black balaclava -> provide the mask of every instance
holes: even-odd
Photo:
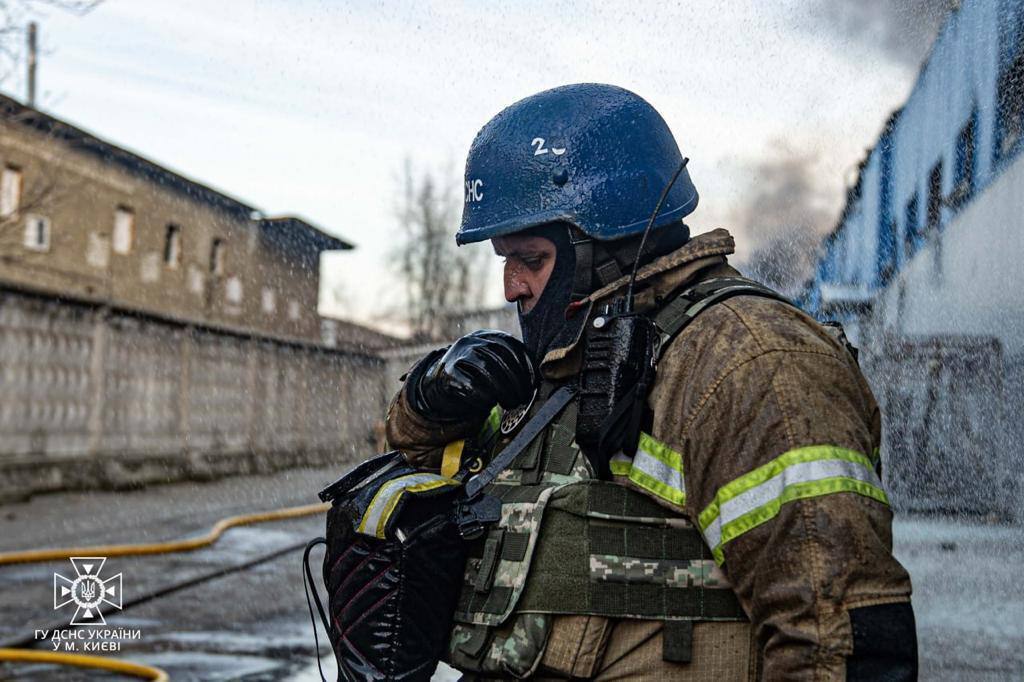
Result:
[[[542,360],[546,353],[564,343],[570,343],[578,330],[580,320],[573,324],[565,316],[572,297],[576,266],[576,254],[571,239],[571,225],[559,222],[546,224],[524,231],[520,234],[545,238],[554,243],[556,250],[556,260],[550,277],[538,301],[529,313],[518,312],[524,342],[538,360]],[[680,222],[651,231],[639,261],[642,266],[679,248],[689,241],[689,227]],[[605,260],[616,260],[620,273],[627,274],[631,271],[642,236],[637,235],[620,240],[600,242],[600,254],[596,254],[594,266],[600,266]],[[588,291],[578,293],[589,293],[609,282],[598,282],[592,272],[590,278],[591,285]]]
[[[517,312],[524,342],[538,360],[542,359],[547,352],[552,349],[552,344],[566,325],[566,310],[571,301],[575,269],[575,252],[570,240],[570,229],[567,223],[552,223],[522,232],[524,235],[542,237],[554,243],[556,248],[555,262],[552,272],[538,301],[528,313]]]

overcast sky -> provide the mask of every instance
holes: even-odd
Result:
[[[398,290],[385,263],[393,234],[397,176],[407,155],[416,166],[460,169],[476,130],[504,106],[540,90],[572,82],[604,81],[634,90],[660,110],[675,133],[703,198],[689,222],[696,233],[720,226],[735,229],[743,254],[757,241],[748,224],[735,224],[767,159],[797,157],[815,183],[814,198],[834,221],[853,168],[877,135],[889,112],[903,102],[916,75],[921,49],[906,51],[893,28],[883,9],[870,21],[852,21],[849,10],[859,4],[813,0],[798,2],[511,2],[341,2],[321,0],[142,1],[108,0],[83,18],[50,9],[40,19],[44,53],[39,70],[41,108],[271,213],[297,213],[359,246],[355,251],[324,257],[321,308],[367,321],[396,308]],[[22,80],[17,73],[4,83],[5,91],[22,96]],[[345,295],[340,307],[329,293],[339,285]],[[496,268],[492,301],[501,301]]]

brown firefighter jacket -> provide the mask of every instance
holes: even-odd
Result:
[[[659,362],[656,382],[647,402],[655,416],[651,436],[681,455],[684,489],[674,504],[622,474],[615,479],[680,512],[701,529],[752,623],[740,634],[754,653],[747,668],[748,676],[766,679],[845,679],[845,658],[854,648],[848,609],[910,600],[910,577],[892,555],[891,512],[872,470],[880,442],[880,412],[855,361],[843,344],[806,314],[779,301],[740,295],[710,307],[668,345]],[[708,278],[738,275],[725,260],[734,250],[734,239],[722,229],[696,236],[684,246],[640,269],[637,308],[649,310],[671,293]],[[390,407],[386,426],[388,442],[424,469],[439,469],[442,446],[469,434],[456,428],[440,429],[411,412],[400,393]],[[730,667],[700,659],[700,638],[737,637],[734,624],[711,623],[705,634],[695,629],[695,657],[686,679],[716,679]],[[548,353],[541,368],[547,378],[566,379],[578,373],[580,350],[577,343]],[[615,649],[615,629],[591,638],[593,666],[569,667],[575,674],[596,674],[607,649]],[[594,293],[587,301],[599,301],[623,290],[625,278]],[[557,618],[550,648],[560,641],[557,620],[575,624],[579,618]],[[718,655],[737,648],[722,645]],[[595,632],[592,621],[583,630]]]

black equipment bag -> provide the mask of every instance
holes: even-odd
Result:
[[[446,648],[464,575],[468,542],[482,536],[489,525],[500,519],[501,501],[482,492],[573,398],[575,387],[559,388],[485,469],[461,484],[468,473],[464,469],[454,479],[414,470],[397,450],[369,459],[318,494],[323,501],[333,503],[327,514],[326,537],[310,541],[303,556],[305,583],[313,583],[312,595],[322,623],[327,630],[339,669],[339,680],[429,680]],[[329,596],[326,610],[317,592],[309,566],[309,552],[320,543],[327,545],[322,574]]]

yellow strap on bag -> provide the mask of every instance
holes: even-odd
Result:
[[[450,443],[444,448],[440,474],[446,478],[452,478],[458,471],[461,465],[461,459],[465,444],[465,440],[458,440]]]

